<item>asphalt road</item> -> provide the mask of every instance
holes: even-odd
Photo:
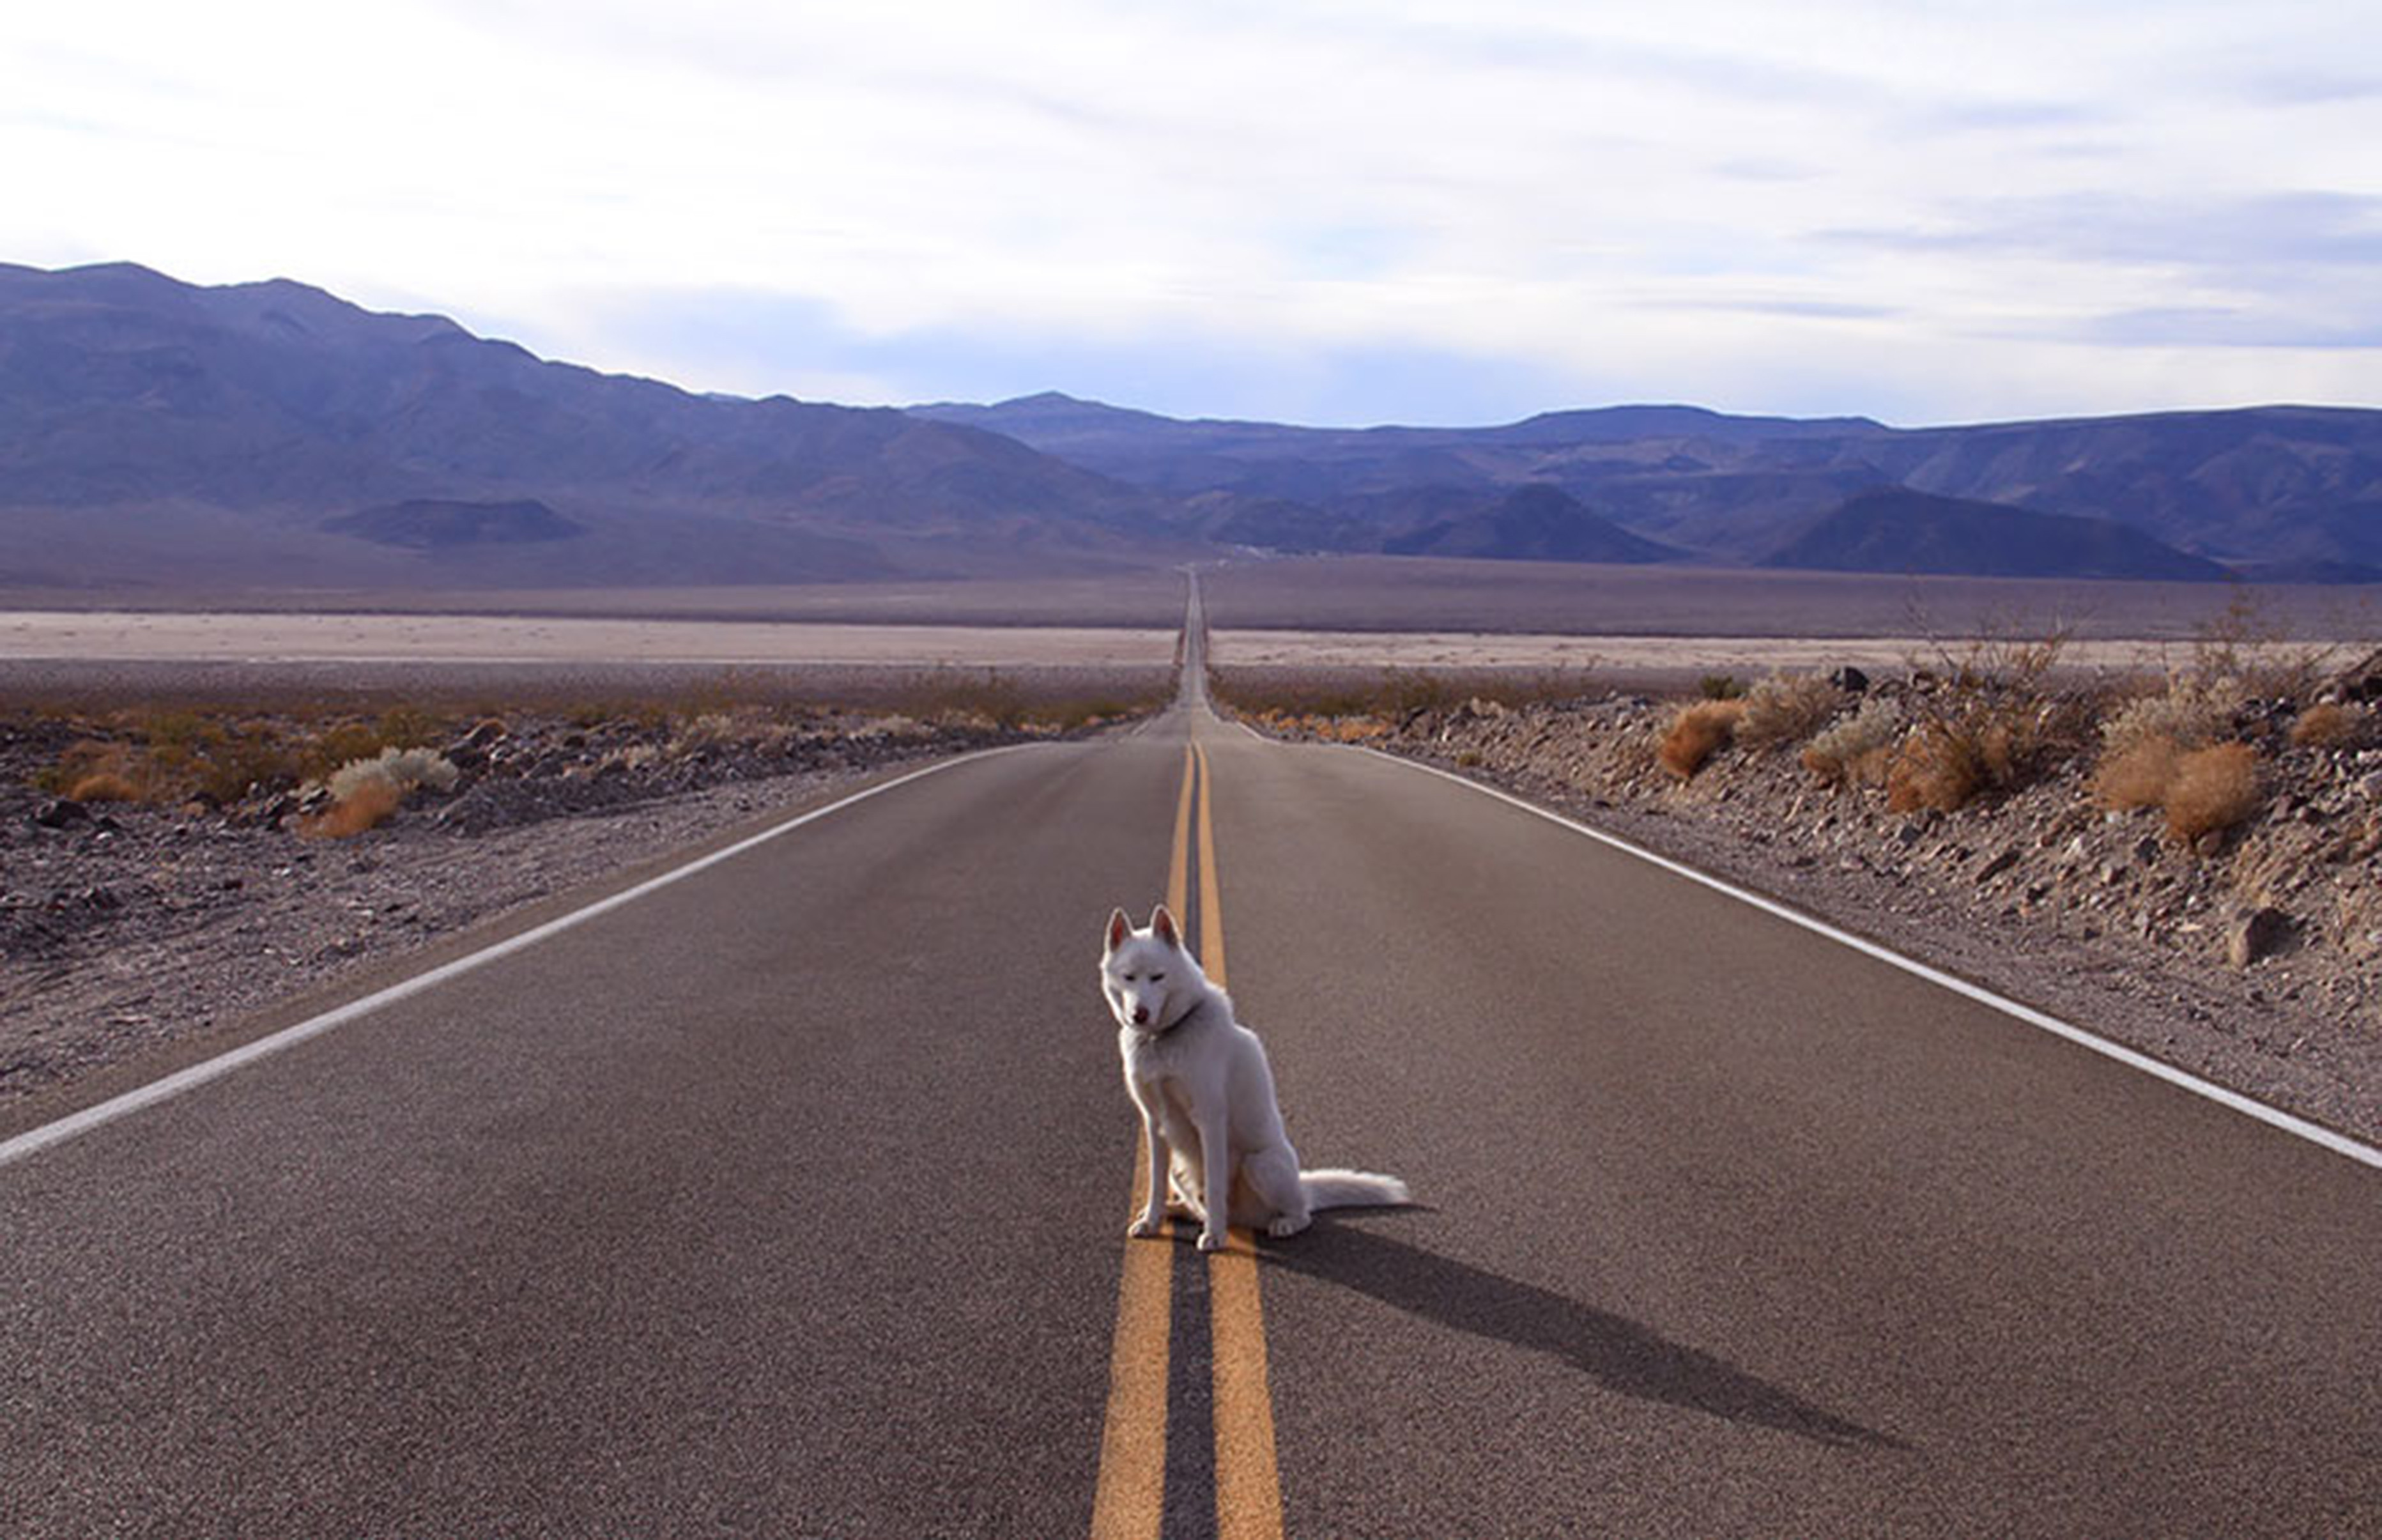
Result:
[[[1065,1535],[1091,1527],[1112,1394],[1134,1360],[1162,1376],[1163,1491],[1117,1533],[1338,1534],[2382,1534],[2382,1175],[1485,796],[1359,752],[1261,744],[1192,704],[1126,738],[998,753],[904,782],[566,930],[157,1104],[0,1164],[0,1535]],[[1094,975],[1101,920],[1165,893],[1177,853],[1213,893],[1186,902],[1269,1048],[1302,1156],[1403,1175],[1422,1207],[1324,1217],[1307,1236],[1259,1246],[1252,1298],[1183,1243],[1125,1241],[1135,1136]],[[1257,1318],[1272,1489],[1253,1502],[1236,1453],[1256,1423],[1210,1310]],[[1162,1260],[1163,1314],[1119,1324],[1131,1245]],[[1191,836],[1194,785],[1209,814],[1212,860]]]

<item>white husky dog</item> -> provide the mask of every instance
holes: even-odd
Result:
[[[1227,1246],[1227,1224],[1261,1227],[1277,1238],[1305,1229],[1314,1211],[1327,1207],[1406,1204],[1409,1190],[1395,1177],[1346,1170],[1301,1171],[1284,1129],[1267,1058],[1259,1036],[1236,1021],[1226,992],[1210,982],[1185,946],[1173,916],[1161,904],[1146,930],[1135,930],[1122,908],[1113,912],[1106,929],[1102,967],[1103,992],[1120,1026],[1119,1042],[1128,1090],[1142,1117],[1147,1145],[1150,1197],[1128,1231],[1136,1238],[1156,1235],[1169,1208],[1202,1222],[1198,1249],[1212,1252]]]

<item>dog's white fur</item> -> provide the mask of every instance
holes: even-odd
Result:
[[[1121,908],[1108,921],[1101,967],[1103,992],[1119,1025],[1119,1043],[1127,1088],[1143,1121],[1148,1167],[1148,1201],[1128,1230],[1135,1238],[1156,1235],[1169,1209],[1202,1222],[1198,1249],[1212,1252],[1227,1246],[1227,1224],[1260,1228],[1280,1238],[1303,1230],[1314,1211],[1327,1207],[1406,1203],[1408,1189],[1395,1177],[1345,1170],[1301,1171],[1283,1126],[1265,1051],[1256,1033],[1235,1020],[1229,995],[1207,978],[1185,946],[1174,918],[1161,904],[1146,929],[1136,930]],[[1222,1205],[1208,1201],[1218,1192],[1229,1195]]]

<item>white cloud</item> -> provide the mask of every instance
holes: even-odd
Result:
[[[125,256],[203,282],[289,274],[375,304],[441,309],[564,357],[740,389],[872,385],[896,399],[943,395],[930,342],[948,339],[959,378],[989,336],[1011,360],[1204,339],[1203,384],[1229,397],[1311,352],[1316,380],[1369,349],[1472,361],[1486,378],[1758,408],[1866,411],[1906,420],[2245,400],[2382,398],[2382,351],[2358,347],[2357,283],[2310,284],[2291,228],[2354,253],[2374,242],[2382,92],[2354,70],[2363,30],[2343,7],[2308,2],[1911,6],[1871,0],[1788,7],[1738,0],[1679,9],[1492,2],[1160,6],[1050,0],[992,7],[429,0],[364,9],[256,2],[196,8],[149,2],[17,17],[0,49],[0,146],[16,185],[0,213],[0,259],[55,263]],[[623,322],[703,294],[817,307],[803,349],[734,357],[732,326],[697,344]],[[2223,316],[2148,351],[2142,316]],[[1406,419],[1431,417],[1429,372],[1416,372]]]

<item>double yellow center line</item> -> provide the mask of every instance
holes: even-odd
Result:
[[[1168,1364],[1175,1226],[1170,1220],[1159,1241],[1126,1240],[1092,1527],[1094,1540],[1146,1540],[1160,1534],[1164,1504]],[[1283,1525],[1259,1281],[1252,1238],[1245,1229],[1234,1228],[1230,1249],[1209,1255],[1216,1522],[1222,1540],[1279,1540]],[[1221,987],[1227,979],[1210,794],[1211,777],[1204,746],[1186,745],[1170,862],[1167,903],[1179,919],[1187,913],[1195,802],[1199,880],[1198,933],[1202,970]],[[1146,1161],[1134,1160],[1134,1213],[1148,1197]]]

